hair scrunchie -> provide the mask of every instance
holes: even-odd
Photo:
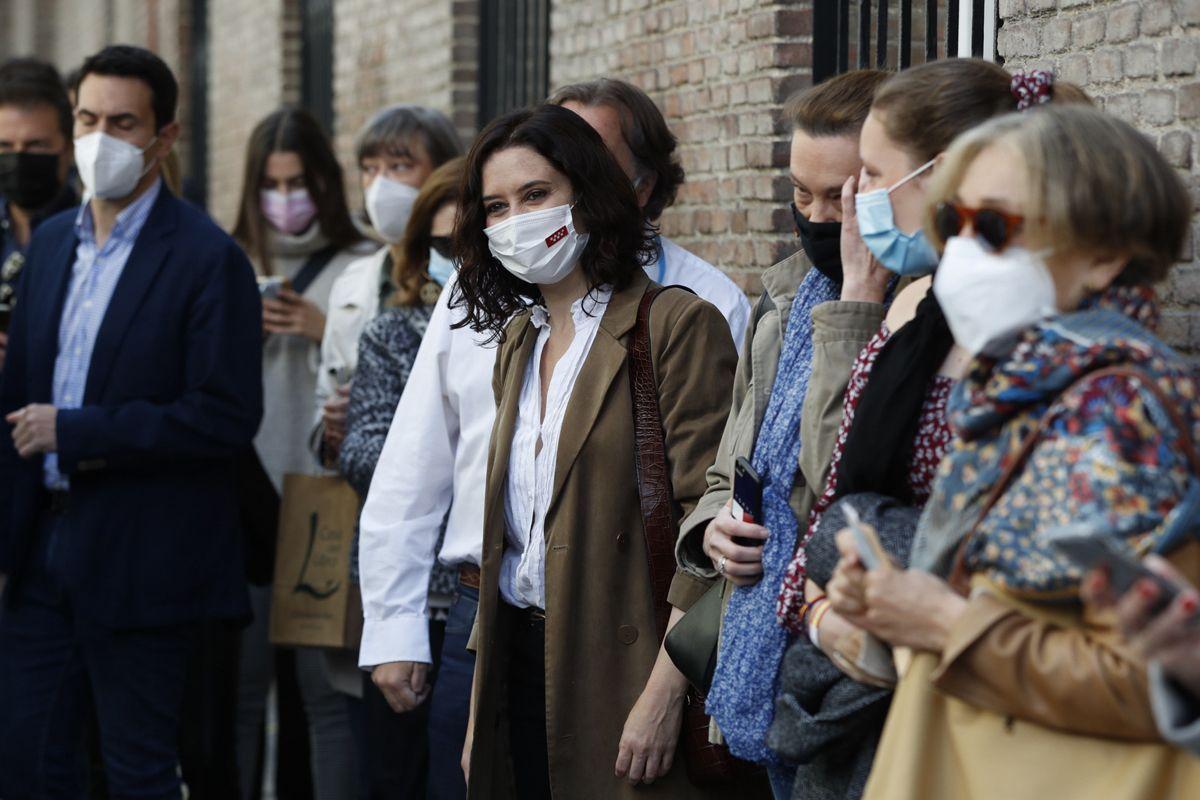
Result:
[[[1050,102],[1052,95],[1054,76],[1050,71],[1034,69],[1029,71],[1019,70],[1013,74],[1010,85],[1011,92],[1017,101],[1017,110],[1022,111],[1033,106]]]

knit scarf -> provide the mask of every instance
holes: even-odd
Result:
[[[779,669],[790,640],[790,633],[776,624],[774,610],[777,591],[795,549],[799,526],[789,502],[801,450],[800,429],[801,414],[812,370],[812,310],[819,304],[839,298],[839,286],[818,270],[810,269],[800,284],[787,321],[778,369],[754,448],[752,464],[763,480],[763,525],[771,532],[763,548],[763,576],[754,586],[736,588],[731,595],[724,618],[718,660],[707,702],[707,712],[715,718],[733,755],[757,763],[778,764],[778,757],[765,745],[766,735],[773,718]]]

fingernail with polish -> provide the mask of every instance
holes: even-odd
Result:
[[[1182,598],[1181,605],[1182,608],[1186,613],[1190,614],[1194,613],[1200,604],[1197,595],[1189,593]]]

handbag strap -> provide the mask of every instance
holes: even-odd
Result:
[[[653,302],[667,287],[653,286],[647,289],[640,302],[628,352],[628,359],[634,423],[635,467],[659,639],[665,635],[670,613],[668,594],[675,572],[676,509],[666,453],[666,445],[650,343],[649,316]]]
[[[305,291],[333,259],[341,248],[336,244],[330,244],[312,253],[298,271],[291,282],[293,291],[298,295],[302,295]]]
[[[1047,411],[1026,437],[1015,455],[1004,467],[999,478],[988,493],[977,519],[958,547],[948,582],[965,596],[969,589],[969,580],[965,560],[969,545],[987,516],[1007,490],[1053,422],[1055,416]],[[1177,445],[1187,459],[1193,475],[1200,476],[1200,457],[1183,415],[1175,402],[1150,375],[1143,370],[1129,365],[1116,365],[1091,372],[1079,378],[1060,393],[1060,398],[1097,380],[1109,377],[1121,377],[1136,381],[1154,395],[1177,433]]]

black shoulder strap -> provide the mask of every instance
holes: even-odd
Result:
[[[769,293],[764,289],[756,305],[753,323],[755,328],[765,315],[776,308],[775,304]]]
[[[323,270],[332,260],[339,250],[339,245],[331,244],[311,254],[291,282],[293,291],[300,296],[313,283]]]

